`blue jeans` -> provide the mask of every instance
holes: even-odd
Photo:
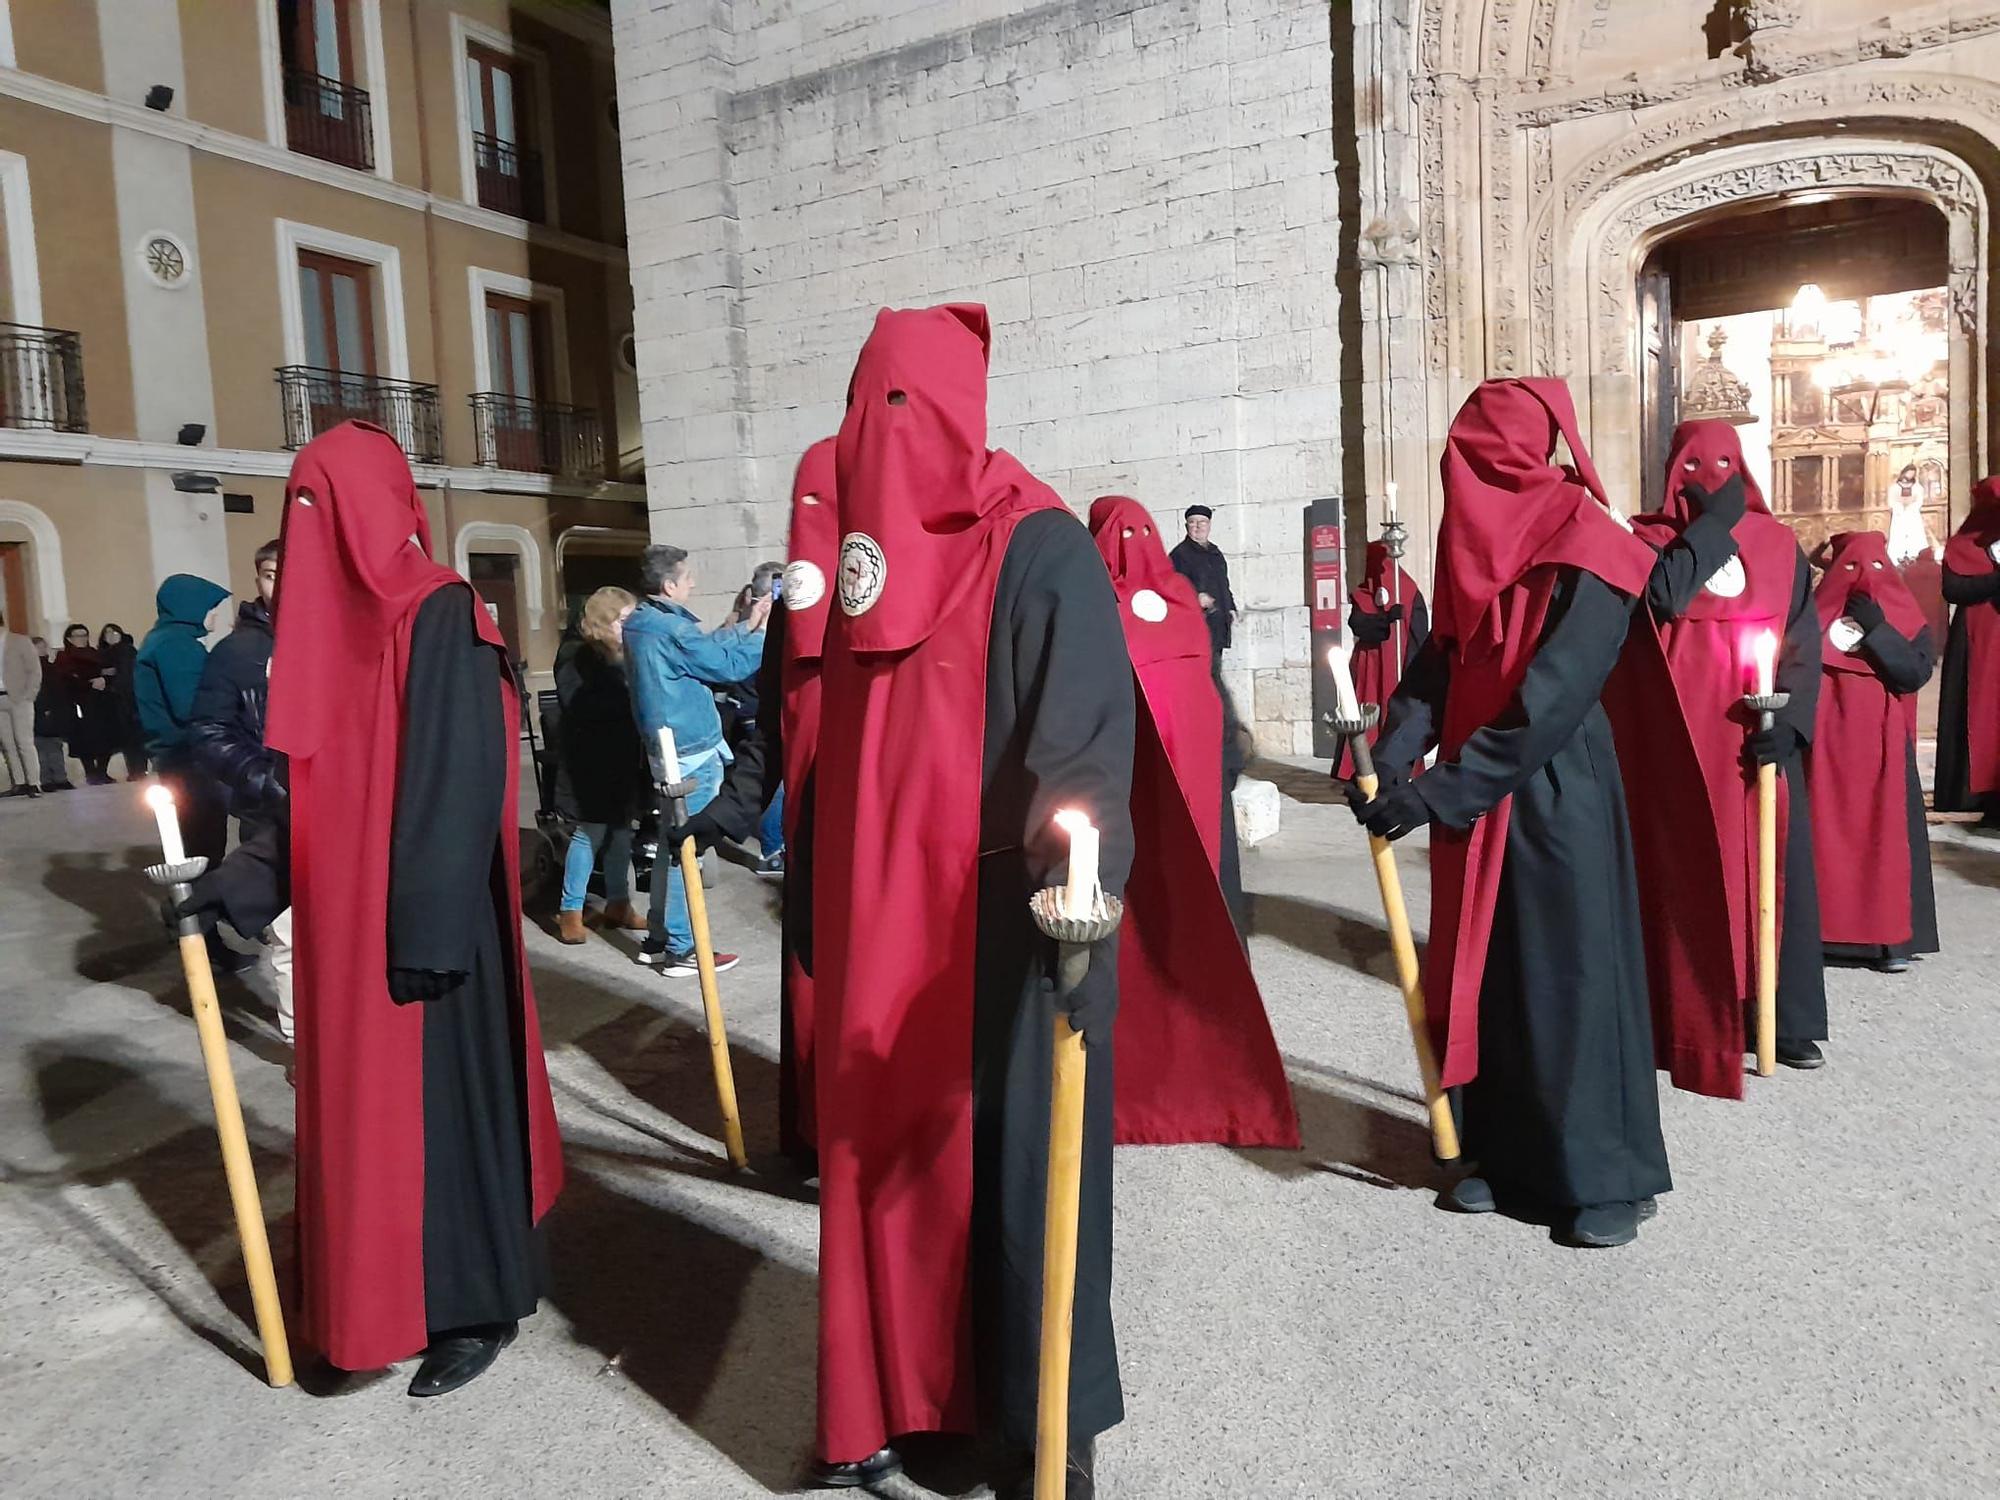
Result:
[[[672,953],[692,952],[694,942],[677,848],[667,847],[664,826],[661,831],[662,843],[654,866],[649,915],[648,941],[654,943],[664,940]],[[691,815],[705,807],[718,794],[724,778],[724,765],[719,756],[712,756],[683,771],[697,786],[687,800],[687,812]]]
[[[783,822],[784,791],[782,783],[777,789],[759,824],[758,835],[761,854],[767,857],[784,850]]]
[[[598,851],[604,850],[604,882],[607,905],[625,902],[630,898],[632,830],[629,823],[611,824],[578,822],[566,852],[560,910],[581,911],[585,904],[588,885]]]

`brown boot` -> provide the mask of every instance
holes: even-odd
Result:
[[[608,904],[604,907],[601,919],[604,925],[613,929],[634,932],[648,930],[647,917],[633,908],[629,901]]]
[[[588,941],[581,911],[571,910],[561,910],[559,914],[557,937],[560,942],[570,945],[579,945]]]

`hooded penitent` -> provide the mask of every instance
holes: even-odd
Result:
[[[1358,703],[1378,705],[1385,717],[1405,667],[1423,639],[1411,633],[1415,615],[1423,606],[1421,593],[1413,577],[1390,556],[1386,543],[1378,541],[1367,544],[1362,583],[1350,591],[1351,607],[1363,615],[1376,616],[1400,606],[1404,616],[1388,626],[1388,639],[1380,642],[1357,640],[1349,662]],[[1353,776],[1351,752],[1344,744],[1332,767],[1335,778],[1345,780]],[[1381,734],[1382,718],[1367,735],[1373,745]]]
[[[1823,675],[1813,747],[1808,763],[1823,937],[1827,943],[1896,946],[1912,939],[1911,862],[1905,788],[1910,752],[1916,733],[1916,694],[1892,692],[1877,674],[1846,611],[1852,595],[1868,595],[1881,607],[1887,625],[1909,640],[1925,628],[1924,612],[1889,559],[1886,536],[1869,531],[1844,533],[1831,539],[1824,575],[1813,597],[1821,628]]]
[[[1767,631],[1781,643],[1785,638],[1797,574],[1798,545],[1790,529],[1772,515],[1754,477],[1746,470],[1736,428],[1719,420],[1683,423],[1675,432],[1662,511],[1634,520],[1639,535],[1664,550],[1700,512],[1683,490],[1690,483],[1712,494],[1732,477],[1740,477],[1746,490],[1746,512],[1732,530],[1739,554],[1709,580],[1684,615],[1660,625],[1660,635],[1683,711],[1701,760],[1709,810],[1721,849],[1721,876],[1730,911],[1730,937],[1739,999],[1754,994],[1757,920],[1757,781],[1743,759],[1745,738],[1753,724],[1740,699],[1753,688],[1753,641]],[[1785,779],[1778,778],[1779,849],[1786,849],[1789,801]],[[1670,893],[1647,890],[1648,901],[1672,899]],[[1779,912],[1782,923],[1783,862],[1781,858]],[[1635,786],[1635,798],[1646,799],[1646,790]]]
[[[1191,584],[1173,569],[1149,512],[1133,498],[1106,495],[1092,504],[1089,527],[1111,574],[1139,691],[1131,811],[1136,843],[1120,940],[1120,1016],[1117,1028],[1116,1125],[1120,1144],[1220,1143],[1295,1147],[1299,1136],[1283,1066],[1253,974],[1235,933],[1217,877],[1221,831],[1222,709],[1211,673],[1209,634]]]
[[[1974,811],[1982,799],[2000,792],[2000,596],[1989,592],[1983,598],[1959,604],[1951,628],[1942,687],[1937,783],[1941,810]],[[1948,586],[1957,579],[1990,588],[2000,567],[2000,475],[1982,480],[1973,491],[1971,512],[1946,546],[1944,561]]]
[[[1454,759],[1470,735],[1502,715],[1535,655],[1559,567],[1581,568],[1628,596],[1643,595],[1655,555],[1614,516],[1578,430],[1568,390],[1559,380],[1490,381],[1475,390],[1453,423],[1442,462],[1445,503],[1436,575],[1434,631],[1451,654],[1451,672],[1439,747],[1441,758]],[[1432,828],[1433,908],[1425,987],[1447,1087],[1470,1080],[1478,1069],[1478,1003],[1506,850],[1511,804],[1505,798],[1469,829]],[[1714,993],[1719,970],[1709,955],[1718,924],[1697,891],[1671,923],[1646,922],[1647,969],[1654,996],[1657,1055],[1681,1086],[1728,1093],[1728,1049],[1740,1075],[1740,1017],[1733,997]],[[1628,785],[1650,780],[1658,796],[1699,797],[1699,776],[1648,619],[1641,611],[1605,697]],[[1672,886],[1691,873],[1713,875],[1714,856],[1686,858],[1697,842],[1650,849],[1635,820],[1633,830],[1642,883]],[[1558,436],[1569,447],[1573,471],[1554,462]]]
[[[425,1005],[393,1002],[387,989],[389,877],[413,628],[420,607],[436,590],[465,581],[431,558],[429,524],[402,452],[387,432],[351,421],[312,441],[296,456],[288,485],[267,729],[268,744],[289,755],[295,966],[299,1003],[297,1150],[302,1335],[341,1368],[374,1369],[414,1353],[427,1344],[425,1261]],[[521,939],[517,840],[502,836],[491,879],[502,942],[510,948],[518,1084],[528,1125],[533,1218],[540,1219],[561,1186],[560,1148]],[[492,651],[505,725],[518,724],[518,706],[498,629],[467,590],[472,627]],[[518,761],[512,732],[505,732],[503,830],[518,827]]]

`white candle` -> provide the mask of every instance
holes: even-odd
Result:
[[[1769,697],[1775,692],[1775,661],[1777,649],[1777,638],[1774,632],[1767,630],[1760,633],[1754,640],[1753,647],[1756,670],[1756,691],[1759,696]]]
[[[1063,914],[1068,917],[1086,919],[1094,916],[1097,910],[1100,833],[1082,811],[1070,809],[1056,814],[1056,823],[1068,832],[1070,839],[1067,882],[1062,899]]]
[[[659,746],[664,782],[669,785],[679,783],[682,779],[675,738],[670,726],[663,725],[658,732]]]
[[[1328,658],[1333,677],[1337,704],[1337,715],[1343,722],[1354,723],[1361,721],[1361,713],[1353,684],[1348,649],[1342,645],[1336,644],[1329,649]]]
[[[1386,483],[1387,515],[1387,520],[1391,522],[1397,520],[1398,506],[1398,488],[1396,482],[1392,480]]]
[[[155,815],[165,863],[171,865],[184,863],[186,856],[173,795],[165,786],[156,784],[146,791],[145,800]]]

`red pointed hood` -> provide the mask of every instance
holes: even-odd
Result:
[[[1771,515],[1770,507],[1753,473],[1746,465],[1737,428],[1729,423],[1710,419],[1680,423],[1673,435],[1666,479],[1666,496],[1659,514],[1684,527],[1695,513],[1682,487],[1691,483],[1712,494],[1734,475],[1743,478],[1748,512]]]
[[[1886,535],[1875,531],[1837,533],[1826,546],[1825,571],[1813,597],[1819,619],[1825,668],[1873,675],[1874,668],[1859,654],[1840,650],[1828,636],[1832,626],[1845,612],[1849,599],[1856,594],[1872,597],[1882,609],[1888,624],[1907,637],[1914,637],[1926,624],[1923,610],[1889,558]]]
[[[1963,576],[1983,576],[2000,567],[1989,550],[2000,538],[2000,476],[1992,476],[1981,481],[1973,490],[1971,511],[1947,545],[1944,561],[1946,567]]]

